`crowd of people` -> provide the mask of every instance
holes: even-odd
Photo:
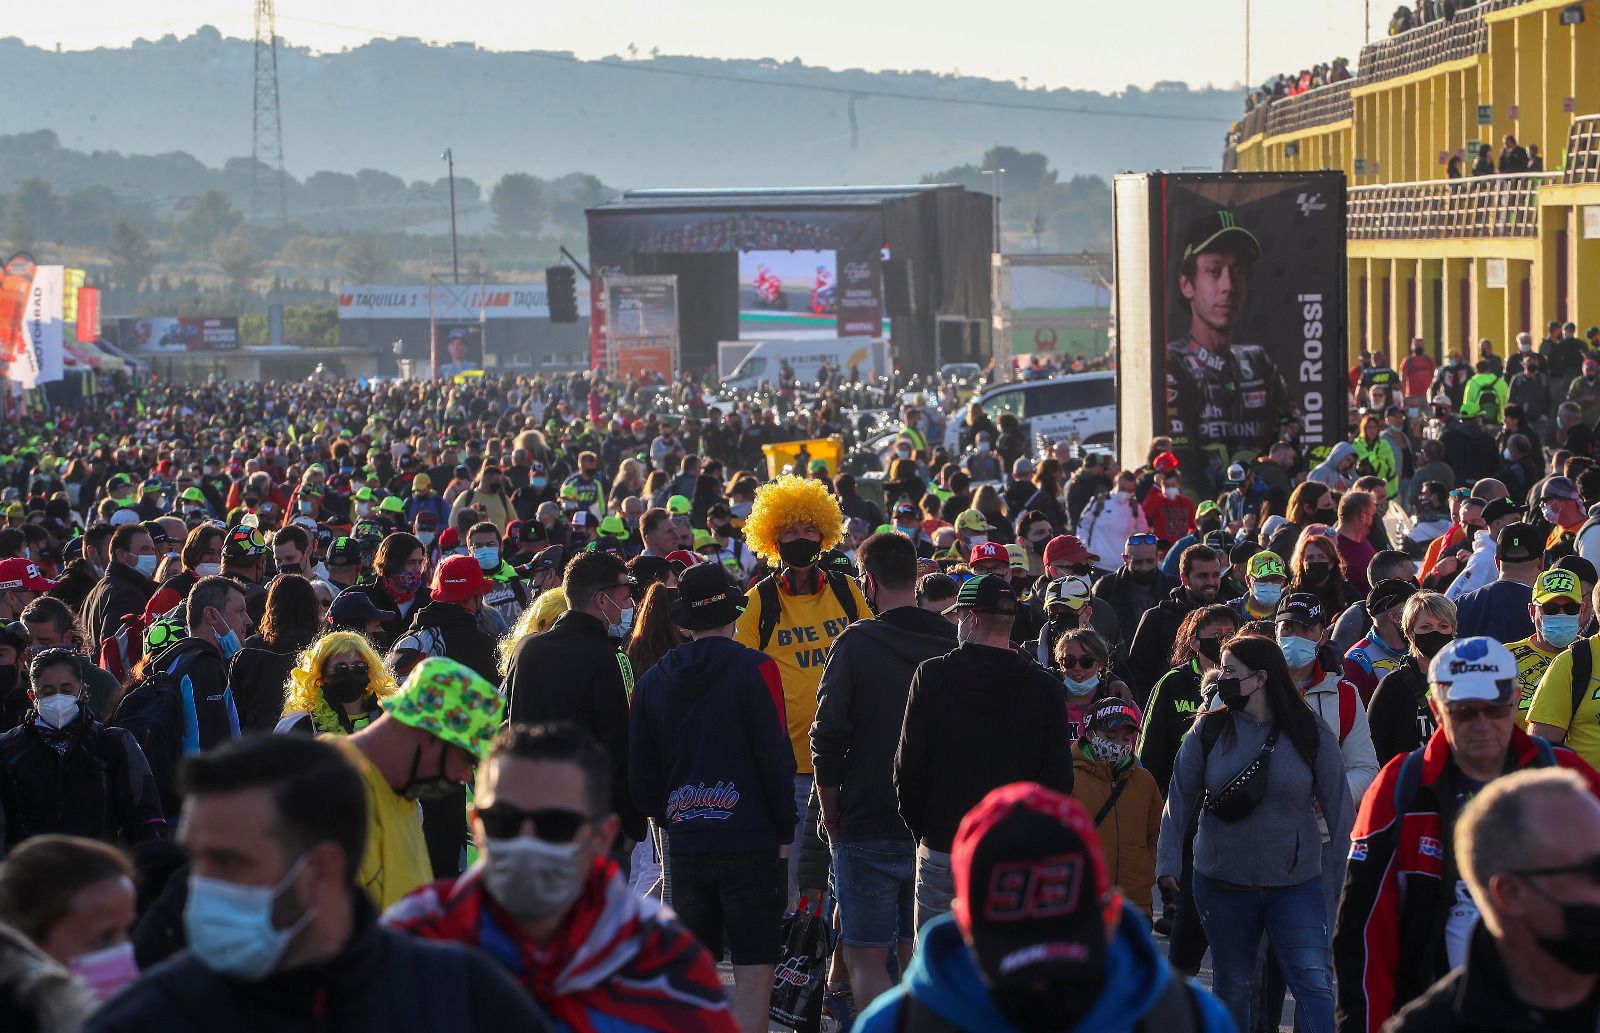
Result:
[[[129,385],[114,396],[17,418],[0,436],[0,1028],[767,1030],[775,987],[809,979],[785,951],[793,914],[812,913],[829,932],[816,995],[830,1029],[1276,1029],[1290,993],[1297,1027],[1310,1031],[1593,1028],[1599,1016],[1600,674],[1596,669],[1600,500],[1600,356],[1567,324],[1541,346],[1438,366],[1419,347],[1397,371],[1377,352],[1351,370],[1352,438],[1311,453],[1290,416],[1266,454],[1219,471],[1184,469],[1161,436],[1135,470],[1075,444],[1031,442],[1011,414],[904,404],[886,475],[858,479],[804,453],[790,471],[768,468],[760,445],[851,432],[829,390],[789,412],[679,384],[668,407],[638,385],[587,373],[425,382]]]

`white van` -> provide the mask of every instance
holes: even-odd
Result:
[[[1113,445],[1116,431],[1116,398],[1115,371],[1098,371],[1063,375],[1046,379],[1022,381],[993,385],[974,398],[993,422],[1003,413],[1015,414],[1030,442],[1042,435],[1054,441],[1076,438],[1084,445]],[[952,419],[947,437],[959,431],[959,422]]]
[[[732,371],[722,379],[722,387],[731,390],[751,389],[764,384],[777,387],[781,365],[787,362],[801,388],[815,387],[820,369],[827,362],[849,377],[853,367],[863,380],[888,374],[887,342],[879,338],[849,337],[844,338],[793,339],[768,339],[757,342]]]

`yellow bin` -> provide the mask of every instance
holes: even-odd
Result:
[[[768,478],[775,478],[788,471],[803,475],[808,473],[811,462],[819,459],[826,462],[829,476],[837,474],[844,452],[843,438],[837,434],[826,438],[764,444],[762,448],[767,464]],[[802,451],[805,453],[804,468],[794,469]]]

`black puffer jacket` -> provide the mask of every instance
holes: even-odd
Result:
[[[1074,774],[1065,695],[1061,683],[1030,659],[1013,650],[969,643],[920,665],[912,679],[901,736],[894,762],[894,779],[901,815],[912,834],[930,849],[948,852],[961,818],[993,788],[1019,781],[1035,781],[1064,794],[1071,792]]]
[[[1137,683],[1133,686],[1136,696],[1150,692],[1157,680],[1171,667],[1171,657],[1178,628],[1188,613],[1204,604],[1192,596],[1186,587],[1179,587],[1172,590],[1165,599],[1146,612],[1140,619],[1128,649],[1129,665]]]
[[[229,681],[242,732],[256,731],[271,731],[282,717],[286,683],[299,653],[309,642],[287,643],[275,647],[259,635],[251,635],[229,664]]]
[[[127,565],[114,561],[108,566],[106,574],[95,586],[85,599],[80,616],[92,641],[91,655],[99,657],[102,640],[115,632],[119,621],[125,614],[142,614],[156,587],[155,583]]]
[[[42,834],[66,834],[101,840],[119,840],[126,845],[165,837],[167,829],[157,788],[146,759],[131,734],[122,729],[104,727],[81,708],[78,717],[59,733],[30,719],[0,737],[0,841],[7,852],[25,839]]]
[[[216,973],[185,951],[150,970],[98,1012],[85,1028],[90,1033],[129,1033],[158,1029],[168,1033],[232,1030],[266,1033],[336,1030],[346,1033],[430,1033],[434,1031],[547,1030],[553,1028],[531,997],[490,957],[458,944],[421,940],[377,927],[373,907],[364,895],[355,891],[356,923],[351,940],[333,958],[275,973],[254,983]]]

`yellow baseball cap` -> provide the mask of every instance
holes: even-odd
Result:
[[[986,517],[981,511],[974,509],[968,509],[959,514],[954,523],[955,529],[970,531],[987,531],[990,526]]]
[[[1533,590],[1533,600],[1536,605],[1558,599],[1564,599],[1581,604],[1583,594],[1581,585],[1576,574],[1563,568],[1551,568],[1544,571],[1537,577]]]
[[[1287,578],[1287,572],[1284,562],[1277,554],[1270,551],[1261,551],[1253,555],[1247,563],[1247,575],[1258,580],[1263,578],[1274,577]]]

